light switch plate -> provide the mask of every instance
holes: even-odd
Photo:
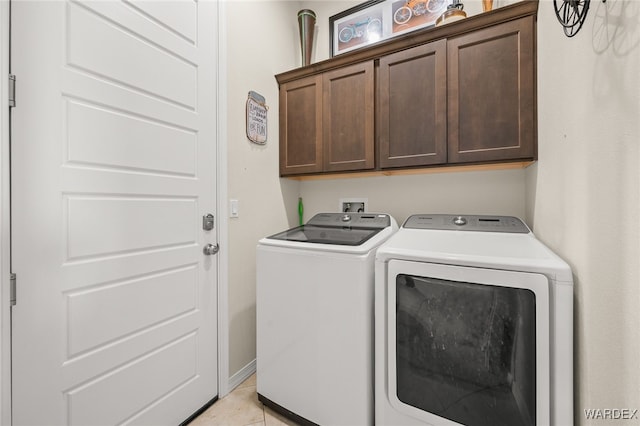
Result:
[[[232,218],[236,218],[239,217],[239,203],[237,199],[231,199],[230,202],[230,207],[229,212],[230,212],[229,216]]]

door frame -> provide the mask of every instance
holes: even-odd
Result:
[[[9,1],[0,0],[0,140],[0,424],[11,424],[11,356],[10,337],[11,333],[10,310],[10,282],[9,278],[10,270],[10,201],[9,117],[8,94],[9,59],[10,49],[10,5]]]
[[[8,92],[8,77],[10,70],[10,0],[0,0],[0,232],[0,424],[11,425],[11,344],[10,273],[10,147]],[[229,393],[229,358],[228,295],[228,218],[226,201],[228,190],[228,176],[226,162],[227,153],[226,90],[227,83],[226,62],[227,55],[226,40],[226,7],[223,2],[217,2],[217,18],[218,22],[217,43],[217,96],[216,109],[217,131],[217,160],[216,203],[218,234],[218,241],[221,247],[218,257],[218,322],[218,337],[217,341],[218,361],[218,399]],[[19,96],[19,75],[16,84]],[[19,97],[17,102],[19,108]]]

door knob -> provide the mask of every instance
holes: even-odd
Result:
[[[219,249],[219,245],[217,244],[208,244],[203,247],[203,253],[208,256],[214,255],[218,253]]]

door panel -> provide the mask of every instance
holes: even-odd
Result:
[[[68,3],[66,16],[67,22],[66,47],[67,65],[97,76],[107,79],[191,109],[195,109],[198,66],[194,63],[196,50],[188,44],[182,49],[170,50],[163,45],[162,35],[158,35],[158,40],[149,40],[146,36],[146,25],[142,25],[141,34],[137,33],[137,28],[123,28],[112,21],[118,17],[111,13],[112,5],[108,3],[97,9],[90,3]],[[110,53],[105,55],[105,48]],[[118,12],[124,13],[121,8]]]
[[[217,263],[215,257],[203,256],[202,247],[217,240],[217,231],[202,231],[201,216],[216,211],[215,85],[216,81],[216,2],[171,1],[145,2],[14,2],[12,6],[12,70],[20,82],[20,103],[12,111],[12,269],[18,276],[17,305],[12,309],[13,424],[178,424],[217,395]]]
[[[312,76],[300,80],[283,84],[280,89],[279,95],[280,113],[279,117],[280,123],[280,154],[280,176],[307,173],[321,172],[323,167],[322,156],[323,121],[322,114],[322,76]]]
[[[449,39],[447,43],[448,53],[447,67],[448,71],[448,163],[462,163],[536,158],[536,91],[535,60],[536,56],[535,17],[526,17],[504,23]]]
[[[323,157],[324,171],[343,171],[372,169],[374,165],[374,69],[373,62],[370,61],[323,73],[323,80]]]
[[[550,331],[550,285],[547,276],[538,273],[391,259],[388,263],[386,295],[387,313],[386,323],[389,343],[387,350],[387,377],[389,401],[396,410],[431,424],[445,425],[472,424],[528,424],[549,425],[550,359],[549,335]]]
[[[69,100],[66,105],[68,128],[68,148],[67,159],[69,163],[90,165],[161,173],[165,175],[180,175],[188,177],[195,177],[196,169],[196,155],[197,133],[176,127],[167,126],[165,123],[123,114],[115,110],[98,107],[74,100]],[[170,163],[164,158],[168,154],[173,159]]]
[[[380,95],[379,100],[379,132],[380,154],[379,161],[382,168],[431,165],[447,163],[446,78],[446,40],[443,39],[385,56],[380,59],[379,76]]]
[[[69,423],[78,425],[101,424],[116,424],[139,410],[184,384],[197,378],[195,363],[197,348],[197,339],[194,332],[174,342],[170,342],[156,349],[152,353],[131,361],[112,373],[106,374],[65,392],[69,414]],[[129,390],[127,398],[122,400],[116,405],[104,402],[109,401],[124,389]],[[163,374],[156,373],[163,370]]]

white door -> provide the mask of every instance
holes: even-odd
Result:
[[[217,259],[203,254],[203,245],[216,243],[216,230],[203,231],[202,215],[215,212],[216,200],[216,3],[200,1],[12,1],[12,72],[17,78],[17,105],[12,111],[12,271],[17,274],[17,303],[12,312],[13,424],[57,425],[130,424],[177,425],[217,395]]]

